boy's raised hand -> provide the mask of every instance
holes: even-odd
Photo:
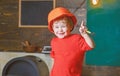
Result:
[[[82,35],[87,33],[87,28],[85,24],[84,26],[84,21],[82,20],[79,30],[80,34]]]

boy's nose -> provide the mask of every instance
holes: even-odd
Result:
[[[59,29],[60,32],[63,31],[61,27]]]

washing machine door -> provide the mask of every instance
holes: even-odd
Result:
[[[49,76],[49,71],[47,66],[45,62],[39,58],[35,56],[26,56],[22,57],[18,57],[11,60],[5,65],[3,69],[2,76]]]

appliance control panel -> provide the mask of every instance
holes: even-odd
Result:
[[[51,50],[51,46],[44,46],[41,53],[48,53],[49,54]]]

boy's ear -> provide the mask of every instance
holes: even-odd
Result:
[[[72,31],[74,27],[75,26],[70,26],[70,30]]]
[[[70,29],[71,30],[74,28],[71,26]]]

